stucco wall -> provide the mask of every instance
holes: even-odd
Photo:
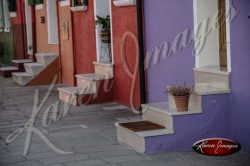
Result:
[[[175,39],[180,33],[188,29],[189,29],[192,36],[193,26],[194,26],[193,19],[193,0],[153,0],[145,0],[145,31],[146,47],[146,51],[152,51],[156,47],[160,47],[164,41],[168,41],[172,47]],[[178,83],[183,83],[184,81],[187,83],[194,83],[194,78],[193,69],[195,66],[195,57],[193,56],[194,44],[192,41],[189,45],[181,49],[178,46],[176,53],[172,53],[172,55],[167,58],[160,58],[158,63],[154,63],[154,59],[151,60],[151,64],[147,71],[147,78],[148,102],[159,102],[166,101],[167,99],[166,89],[168,85]]]
[[[120,45],[123,34],[127,31],[133,32],[137,37],[137,15],[136,6],[122,7],[116,7],[112,4],[112,17],[113,31],[114,63],[115,80],[114,89],[114,100],[115,100],[126,105],[130,105],[130,91],[132,84],[132,78],[128,76],[123,65],[124,65],[125,62],[121,59],[121,50]],[[128,38],[126,45],[125,51],[126,53],[126,62],[129,66],[132,72],[133,71],[134,72],[137,59],[135,43],[134,42],[131,38]],[[137,78],[135,90],[135,94],[134,101],[137,108],[140,106],[140,95],[139,80],[137,76]]]
[[[249,122],[250,114],[250,78],[250,68],[249,64],[250,60],[250,30],[249,32],[250,26],[250,19],[247,17],[250,16],[250,1],[242,0],[237,0],[239,1],[234,0],[234,5],[239,11],[238,16],[232,21],[231,26],[231,44],[232,72],[231,79],[232,99],[231,103],[232,109],[232,133],[233,137],[241,143],[244,149],[250,151],[250,144],[249,140],[250,132],[250,120]]]
[[[59,16],[58,21],[59,19],[60,43],[60,50],[62,73],[62,83],[68,85],[73,86],[74,84],[74,67],[73,48],[72,28],[71,13],[70,6],[62,6],[58,5]],[[65,30],[63,26],[66,21],[68,23],[68,39],[64,38],[63,37],[63,33],[67,28]]]
[[[15,59],[23,59],[27,58],[26,49],[26,42],[25,17],[24,1],[22,0],[18,1],[16,1],[17,7],[17,11],[16,9],[17,16],[12,18],[11,20],[12,22],[13,35],[14,49]]]
[[[95,35],[95,28],[94,15],[93,0],[89,0],[88,6],[88,10],[85,12],[74,12],[73,15],[73,25],[74,29],[73,30],[74,50],[75,58],[75,64],[76,72],[77,74],[94,73],[94,67],[93,62],[96,61],[96,56]]]
[[[59,52],[59,48],[58,44],[48,44],[48,35],[47,22],[46,5],[46,0],[44,0],[43,4],[43,8],[35,11],[36,21],[36,44],[37,52],[40,53],[44,53],[48,52],[57,53]],[[45,16],[45,23],[41,23],[40,18],[41,16]]]

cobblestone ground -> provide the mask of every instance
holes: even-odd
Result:
[[[47,145],[40,137],[34,133],[29,153],[26,157],[22,156],[24,147],[26,135],[26,130],[13,142],[7,145],[4,143],[9,134],[17,129],[22,128],[29,119],[31,115],[33,106],[35,89],[39,89],[41,99],[47,91],[48,87],[44,86],[34,87],[20,87],[14,84],[12,80],[0,78],[0,165],[3,166],[99,166],[111,166],[115,165],[124,166],[178,166],[208,166],[212,165],[229,166],[247,166],[250,162],[250,155],[243,152],[225,157],[209,157],[200,155],[193,152],[172,152],[150,155],[140,154],[127,147],[122,146],[117,143],[114,123],[118,121],[134,118],[141,118],[134,114],[127,108],[112,110],[110,106],[118,105],[115,103],[110,103],[99,105],[93,105],[77,107],[72,107],[70,111],[65,117],[58,121],[53,123],[49,128],[43,127],[42,122],[42,118],[47,107],[52,104],[58,101],[58,93],[55,87],[44,107],[38,115],[36,121],[35,126],[40,130],[60,149],[74,152],[74,154],[68,155],[60,155],[51,150]]]

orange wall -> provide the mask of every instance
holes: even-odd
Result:
[[[114,58],[115,83],[114,88],[114,100],[127,105],[130,105],[130,91],[132,82],[132,78],[128,76],[123,66],[123,62],[121,58],[120,47],[121,39],[124,33],[127,31],[133,32],[137,37],[137,31],[136,6],[121,7],[117,7],[113,5],[112,6],[112,13],[113,35]],[[136,60],[136,51],[134,41],[130,38],[129,37],[126,43],[126,56],[127,62],[132,71],[134,71],[135,67]],[[136,103],[137,108],[139,108],[140,104],[139,84],[139,80],[137,77],[137,80],[135,90],[135,98],[134,102]]]
[[[95,30],[94,13],[93,0],[89,0],[88,9],[86,12],[74,12],[73,15],[73,28],[74,26],[73,33],[74,43],[75,59],[76,63],[75,64],[77,74],[94,73],[94,67],[93,62],[96,61],[96,46],[95,41],[96,43],[95,36]]]
[[[72,29],[71,13],[70,6],[62,6],[58,5],[59,19],[60,40],[60,54],[61,58],[62,76],[62,83],[68,85],[73,86],[74,84],[74,65],[73,48]],[[68,39],[64,39],[63,37],[63,33],[64,29],[63,28],[63,24],[66,20],[68,23],[68,34],[69,38]]]
[[[36,19],[36,42],[37,52],[40,53],[49,52],[58,53],[59,51],[59,45],[57,44],[48,44],[48,34],[47,23],[46,6],[46,0],[44,0],[43,5],[43,9],[35,11]],[[40,21],[40,17],[42,16],[45,16],[45,23],[42,24]]]

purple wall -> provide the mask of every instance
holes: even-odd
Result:
[[[250,16],[250,0],[234,0],[234,5],[239,9],[239,13],[235,20],[231,24],[231,46],[232,68],[231,83],[232,95],[232,99],[231,103],[232,107],[232,134],[233,138],[239,141],[242,145],[244,149],[250,151],[250,19],[247,17]]]
[[[216,137],[223,138],[230,138],[230,105],[228,104],[230,101],[230,95],[225,94],[223,95],[210,95],[202,97],[202,106],[203,110],[202,114],[192,115],[178,116],[174,116],[174,129],[175,133],[170,135],[158,137],[150,137],[146,139],[146,153],[152,153],[164,151],[175,150],[191,150],[194,143],[199,140],[206,138],[212,138]]]
[[[172,43],[177,35],[187,29],[193,30],[193,0],[145,0],[145,29],[146,47],[146,51],[150,51],[155,47],[160,47],[164,41],[168,41]],[[186,82],[187,83],[194,83],[194,74],[193,69],[195,65],[195,58],[192,54],[194,47],[194,41],[188,47],[181,50],[180,52],[172,54],[172,56],[166,59],[162,58],[160,59],[158,64],[154,65],[153,62],[150,67],[147,71],[147,78],[148,102],[159,102],[167,100],[167,94],[165,93],[167,85]]]

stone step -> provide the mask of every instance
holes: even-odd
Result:
[[[46,66],[48,65],[56,59],[58,55],[55,53],[39,53],[35,54],[37,62]]]
[[[222,94],[226,94],[231,92],[231,90],[227,88],[218,88],[218,86],[214,86],[208,83],[197,83],[195,86],[195,93],[199,95],[207,95]]]
[[[222,93],[224,91],[227,93],[230,88],[230,73],[226,71],[224,71],[217,67],[205,67],[203,68],[196,68],[194,69],[195,77],[195,89],[198,93],[199,94],[206,94],[206,90],[207,92],[207,94],[216,94],[216,89],[218,89],[218,94]]]
[[[38,75],[45,67],[43,64],[37,63],[26,63],[24,64],[25,70],[26,72],[34,76]]]
[[[127,145],[131,147],[135,150],[140,153],[147,153],[148,151],[148,146],[161,146],[163,140],[162,140],[159,138],[165,135],[169,135],[174,133],[174,131],[166,128],[158,129],[150,129],[143,131],[137,131],[124,127],[123,123],[117,123],[115,124],[117,131],[117,138],[119,143]],[[145,121],[140,120],[138,121],[126,122],[126,124],[139,123],[145,123]],[[150,141],[150,138],[158,139],[158,141],[153,141],[155,142]],[[150,123],[152,122],[148,121],[146,122],[150,122]]]
[[[32,63],[33,61],[34,60],[26,59],[20,59],[18,60],[12,60],[12,64],[19,69],[20,72],[24,72],[25,71],[24,64],[27,63]]]
[[[13,73],[12,74],[13,80],[18,84],[22,86],[23,86],[25,85],[33,79],[33,76],[31,74],[24,72],[17,72],[17,73],[15,72]]]
[[[78,74],[80,75],[76,75],[77,81],[77,86],[83,88],[88,88],[92,90],[94,92],[96,92],[97,88],[97,82],[104,79],[104,77],[99,76],[101,75],[91,74]]]
[[[66,87],[62,88],[58,88],[59,94],[59,99],[65,102],[66,103],[68,103],[74,105],[81,105],[79,104],[83,101],[80,101],[84,96],[94,94],[95,92],[91,89],[86,89],[78,87]]]
[[[108,78],[112,78],[114,77],[113,64],[109,63],[93,62],[93,63],[95,67],[95,74],[102,75],[104,75],[108,77]]]
[[[17,67],[9,66],[7,67],[0,67],[0,76],[3,77],[7,78],[12,76],[12,72],[18,72],[19,71]]]

